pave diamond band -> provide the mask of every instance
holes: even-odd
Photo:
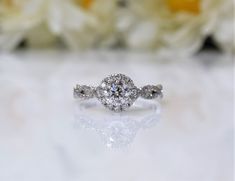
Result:
[[[115,74],[109,76],[102,80],[102,81],[98,87],[94,87],[85,85],[77,85],[74,89],[74,98],[85,99],[83,100],[88,99],[96,97],[103,105],[113,111],[118,112],[123,111],[130,107],[135,101],[138,97],[143,97],[141,98],[147,99],[162,98],[163,96],[162,89],[163,91],[162,85],[147,85],[141,88],[137,88],[134,84],[132,80],[128,77],[122,74]]]

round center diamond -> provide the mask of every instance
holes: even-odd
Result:
[[[110,76],[106,78],[101,82],[100,86],[98,86],[96,91],[97,93],[97,97],[101,102],[104,105],[110,109],[119,112],[117,111],[122,111],[126,109],[131,106],[138,96],[138,90],[135,86],[132,80],[128,77],[122,74],[116,74]]]

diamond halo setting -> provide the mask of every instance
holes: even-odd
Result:
[[[148,85],[141,88],[137,88],[134,84],[132,80],[127,76],[122,74],[113,74],[103,79],[98,87],[93,87],[85,85],[77,85],[74,89],[74,97],[76,98],[85,99],[89,99],[95,97],[106,107],[111,110],[116,112],[120,112],[125,110],[129,108],[136,100],[139,96],[145,99],[153,99],[158,97],[162,97],[162,86],[160,85]]]
[[[119,112],[125,110],[132,105],[139,95],[139,90],[134,84],[132,80],[128,77],[122,74],[115,74],[106,78],[101,82],[100,86],[98,86],[96,90],[98,101],[99,99],[101,103],[108,108],[113,111]]]

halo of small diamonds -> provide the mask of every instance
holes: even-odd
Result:
[[[132,80],[128,77],[122,74],[115,74],[109,76],[102,80],[101,84],[96,88],[96,95],[99,101],[106,107],[113,111],[118,112],[125,110],[131,106],[138,97],[139,95],[139,90],[134,84]]]

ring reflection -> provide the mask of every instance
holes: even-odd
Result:
[[[160,120],[160,116],[161,110],[160,105],[157,101],[149,100],[140,100],[136,101],[132,107],[126,111],[118,113],[112,112],[104,108],[98,101],[94,100],[87,100],[85,101],[79,101],[75,102],[75,123],[77,127],[91,129],[97,132],[100,136],[107,147],[115,148],[128,146],[131,142],[132,143],[138,131],[142,129],[153,127]]]

